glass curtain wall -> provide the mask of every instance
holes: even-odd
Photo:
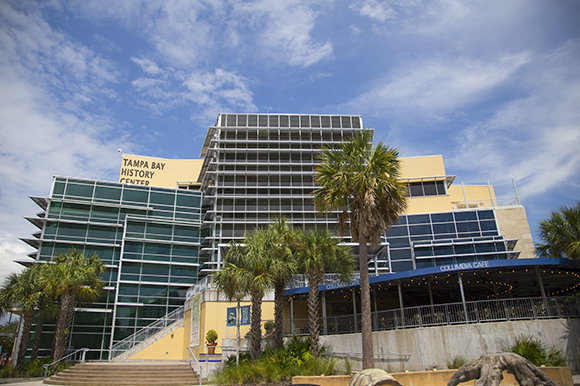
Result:
[[[202,237],[201,222],[203,215],[201,207],[202,194],[196,191],[171,189],[59,177],[55,177],[52,192],[49,199],[33,198],[46,211],[38,215],[42,221],[30,221],[41,228],[39,239],[25,240],[39,250],[31,256],[41,261],[50,261],[55,255],[69,251],[73,247],[88,255],[97,253],[107,268],[103,276],[106,286],[100,299],[88,305],[80,305],[75,315],[71,331],[70,348],[89,347],[88,359],[107,359],[110,344],[127,337],[140,327],[147,325],[183,304],[187,288],[197,282],[199,268],[203,265],[204,259],[199,252]],[[40,355],[49,355],[54,326],[49,324]]]

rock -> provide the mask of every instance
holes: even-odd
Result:
[[[385,385],[390,386],[402,386],[399,382],[394,379],[390,374],[385,371],[381,369],[366,369],[354,375],[352,379],[349,384],[349,386],[381,386]]]
[[[524,358],[514,353],[497,353],[483,355],[478,359],[464,365],[457,370],[449,381],[447,386],[455,386],[460,383],[475,379],[474,386],[499,386],[503,377],[502,372],[505,370],[514,376],[519,385],[524,386],[556,386],[558,385],[530,362]]]

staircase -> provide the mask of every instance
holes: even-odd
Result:
[[[44,380],[44,384],[60,385],[83,386],[91,385],[112,386],[137,386],[146,385],[161,386],[165,385],[170,386],[190,386],[199,385],[199,378],[197,374],[186,362],[168,361],[161,362],[157,361],[146,361],[148,362],[100,363],[86,363],[78,364]]]

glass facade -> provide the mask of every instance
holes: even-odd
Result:
[[[470,210],[450,212],[406,215],[401,216],[396,224],[387,231],[386,238],[388,245],[388,258],[384,259],[389,264],[378,267],[378,271],[389,272],[397,272],[415,269],[458,263],[486,260],[517,258],[520,253],[513,251],[517,240],[506,239],[499,233],[494,210]]]
[[[152,322],[183,305],[187,289],[197,282],[199,269],[205,262],[199,252],[201,239],[205,236],[201,228],[203,213],[201,208],[202,194],[196,191],[131,185],[73,178],[55,177],[52,192],[49,199],[32,198],[46,211],[31,221],[42,229],[37,239],[25,240],[39,250],[32,256],[39,260],[49,261],[57,254],[66,252],[73,247],[86,254],[98,254],[108,268],[102,278],[106,283],[105,290],[98,301],[86,306],[81,305],[75,314],[71,333],[70,346],[75,348],[88,347],[90,359],[107,359],[109,346],[133,333],[137,329]],[[47,339],[41,354],[49,354],[51,340]]]

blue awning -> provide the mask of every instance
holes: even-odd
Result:
[[[580,264],[576,261],[559,258],[534,258],[528,259],[493,260],[444,265],[439,266],[399,272],[395,273],[382,275],[368,278],[371,286],[401,280],[412,279],[418,277],[428,277],[455,272],[462,272],[485,271],[495,272],[504,269],[541,268],[580,269]],[[356,279],[345,283],[332,283],[318,286],[320,292],[356,287],[360,287],[360,280]],[[285,296],[299,295],[308,293],[308,287],[303,287],[283,291]]]

